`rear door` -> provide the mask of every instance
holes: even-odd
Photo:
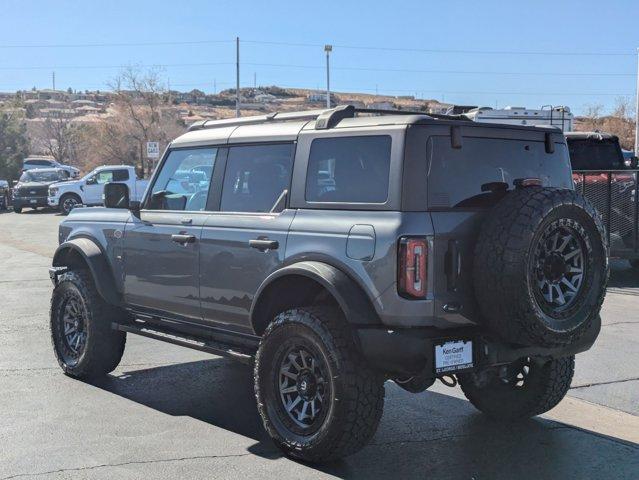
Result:
[[[218,211],[210,214],[204,224],[201,239],[200,268],[200,293],[204,322],[233,330],[251,332],[249,314],[254,295],[265,278],[283,263],[288,230],[296,212],[285,207],[285,199],[290,183],[295,146],[293,142],[255,145],[229,146]]]
[[[127,224],[124,237],[125,289],[126,302],[141,310],[156,311],[163,316],[187,317],[198,322],[201,318],[199,295],[199,263],[201,230],[207,218],[206,205],[213,190],[211,178],[195,178],[182,174],[197,165],[208,165],[213,169],[217,163],[218,148],[196,148],[174,149],[168,155],[154,179],[152,188],[139,215]]]

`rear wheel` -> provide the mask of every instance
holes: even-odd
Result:
[[[99,295],[88,271],[77,270],[65,273],[60,276],[52,296],[50,318],[51,339],[58,363],[66,374],[79,378],[91,378],[107,374],[115,369],[119,363],[123,354],[126,340],[126,333],[111,329],[111,323],[127,313],[106,303]]]
[[[382,414],[384,393],[384,377],[369,369],[357,351],[348,325],[339,311],[328,307],[307,307],[286,311],[277,316],[266,330],[256,356],[255,371],[255,390],[259,412],[266,430],[279,448],[291,457],[314,462],[334,460],[356,452],[368,442],[375,432]]]
[[[510,421],[527,418],[541,414],[555,407],[565,396],[569,388],[574,372],[574,356],[542,362],[527,357],[499,369],[495,368],[487,371],[457,375],[460,385],[466,397],[476,408],[494,419]]]
[[[639,271],[639,260],[629,260],[630,266],[634,269],[638,271]]]
[[[19,214],[20,213],[22,212],[22,207],[20,207],[14,206],[13,211],[14,209],[14,212]]]

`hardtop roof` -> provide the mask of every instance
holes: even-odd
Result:
[[[560,132],[560,129],[554,126],[533,126],[481,123],[474,122],[463,115],[440,115],[394,110],[358,109],[350,105],[343,105],[333,109],[275,113],[263,115],[216,120],[197,121],[190,127],[188,132],[175,139],[170,145],[174,147],[185,147],[212,144],[225,144],[267,141],[294,141],[302,130],[325,130],[334,129],[420,125],[458,125],[466,127],[477,127],[495,129]]]

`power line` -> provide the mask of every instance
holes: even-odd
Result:
[[[635,73],[607,72],[537,72],[503,71],[457,70],[413,69],[370,67],[363,66],[359,67],[345,67],[333,66],[333,70],[356,71],[368,71],[402,73],[454,74],[473,75],[510,75],[533,76],[580,76],[587,77],[591,76],[612,77],[636,77]],[[143,68],[162,68],[235,65],[235,62],[197,62],[195,63],[163,63],[116,65],[74,65],[52,66],[0,66],[0,70],[10,71],[25,70],[59,70],[110,69],[136,67]],[[284,64],[244,62],[244,65],[283,68],[316,69],[324,69],[326,66],[318,65]]]
[[[387,47],[368,45],[333,44],[334,48],[360,50],[439,54],[501,55],[532,55],[555,56],[634,56],[634,53],[630,52],[557,51],[496,50],[416,48],[412,47]],[[235,40],[209,39],[201,40],[171,41],[139,42],[120,42],[80,43],[38,44],[0,44],[0,49],[26,49],[49,48],[90,48],[123,47],[172,46],[214,44],[233,44]],[[259,45],[268,45],[310,48],[323,48],[324,44],[316,43],[288,42],[265,40],[243,40],[243,43]]]
[[[526,51],[504,50],[477,50],[455,49],[432,49],[418,48],[396,47],[388,47],[357,45],[333,44],[334,48],[364,50],[401,52],[422,53],[463,54],[509,55],[529,55],[572,56],[634,56],[634,53],[622,52],[585,52],[573,51],[569,52],[565,51]],[[243,43],[299,47],[322,47],[322,44],[269,41],[259,40],[244,40]]]
[[[0,49],[15,49],[50,48],[86,48],[111,47],[162,46],[197,45],[206,44],[229,44],[234,42],[231,40],[200,40],[198,41],[175,41],[153,42],[137,42],[115,43],[88,43],[66,44],[13,44],[6,45],[0,44]]]

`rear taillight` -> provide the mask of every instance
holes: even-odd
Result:
[[[399,239],[398,266],[398,293],[403,297],[422,299],[426,297],[427,291],[427,272],[428,250],[428,244],[426,238],[414,237],[403,237]]]

